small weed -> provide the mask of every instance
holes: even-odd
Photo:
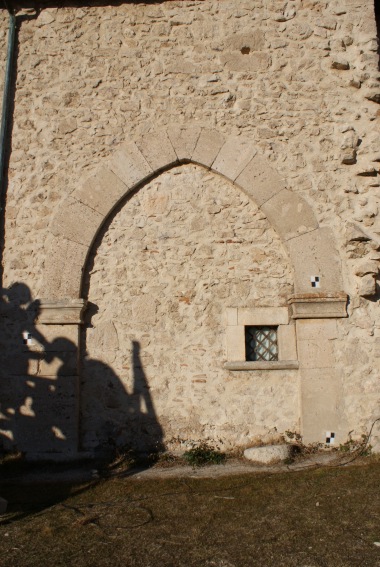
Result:
[[[364,434],[363,433],[359,439],[353,439],[350,431],[347,441],[344,443],[339,445],[338,451],[348,453],[358,453],[362,456],[371,456],[372,445],[368,444],[369,439],[368,435]]]
[[[209,443],[208,440],[203,440],[205,441],[192,442],[192,447],[183,454],[184,460],[189,464],[194,467],[198,467],[207,465],[218,464],[223,464],[226,459],[225,453],[221,452],[219,448]]]

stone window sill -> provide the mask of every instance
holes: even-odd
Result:
[[[235,371],[268,370],[295,369],[299,369],[299,362],[294,360],[286,361],[230,361],[224,364],[224,368],[228,370]]]

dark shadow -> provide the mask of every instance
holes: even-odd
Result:
[[[33,301],[28,286],[18,283],[1,292],[0,312],[0,454],[21,452],[31,459],[35,454],[40,459],[54,460],[57,456],[62,460],[80,458],[84,456],[112,457],[116,452],[132,450],[141,454],[156,452],[162,445],[162,431],[157,419],[140,355],[140,345],[135,341],[125,349],[130,348],[133,377],[133,389],[129,392],[111,367],[103,362],[85,357],[83,363],[85,392],[80,397],[80,383],[78,367],[79,357],[77,344],[64,336],[46,338],[34,323],[39,311],[39,301]],[[87,439],[81,439],[79,425],[84,418],[83,432]],[[89,320],[98,307],[93,306],[89,314]],[[86,456],[79,450],[82,446],[87,450]],[[68,330],[63,326],[62,331]]]
[[[133,375],[133,386],[131,391],[127,392],[125,387],[111,367],[98,360],[85,357],[82,362],[81,415],[82,432],[81,436],[84,450],[90,449],[101,455],[110,455],[130,452],[144,457],[153,456],[162,448],[162,430],[157,418],[149,390],[149,386],[140,357],[140,344],[136,341],[132,341],[131,364]]]
[[[377,49],[378,55],[378,68],[380,71],[380,4],[378,0],[374,0],[375,17],[377,30],[377,34],[378,50]]]

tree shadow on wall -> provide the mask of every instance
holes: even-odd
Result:
[[[140,352],[140,344],[136,341],[132,341],[131,358],[132,380],[132,388],[129,393],[111,367],[98,360],[85,357],[83,361],[83,384],[81,405],[83,430],[82,435],[84,448],[90,447],[94,450],[102,453],[106,451],[118,453],[131,450],[141,455],[155,455],[162,447],[162,429],[158,421],[149,390],[149,384],[142,364]]]
[[[85,455],[80,449],[86,449],[88,456],[111,457],[117,452],[132,450],[139,453],[155,453],[162,445],[162,429],[157,419],[141,359],[139,342],[133,340],[131,351],[133,382],[132,392],[128,392],[118,376],[110,366],[99,360],[85,358],[83,362],[85,373],[85,390],[81,396],[78,372],[79,355],[77,345],[67,337],[53,337],[54,326],[49,328],[49,337],[44,336],[34,322],[39,313],[39,301],[33,302],[29,288],[24,284],[19,283],[1,291],[0,306],[0,453],[19,451],[31,459],[35,456],[53,460],[58,455],[61,460],[79,458]]]

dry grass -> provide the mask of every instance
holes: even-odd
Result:
[[[373,544],[380,541],[380,463],[371,461],[361,466],[330,468],[278,474],[254,473],[240,476],[212,478],[161,478],[141,481],[132,476],[101,480],[79,487],[64,485],[3,486],[0,493],[10,501],[9,513],[0,521],[0,565],[6,567],[68,567],[120,567],[246,567],[373,567],[380,566],[380,548]]]

